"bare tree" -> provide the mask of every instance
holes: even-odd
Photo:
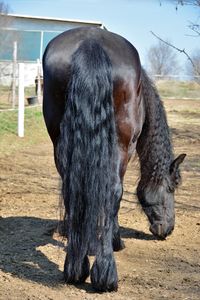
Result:
[[[7,14],[9,11],[9,7],[5,2],[1,1],[0,2],[0,13]]]
[[[159,40],[156,44],[151,47],[150,48],[147,53],[147,67],[150,73],[154,75],[166,76],[167,75],[178,73],[180,68],[179,67],[177,56],[175,52],[171,47],[164,43]]]
[[[3,1],[0,1],[0,55],[1,59],[12,59],[13,55],[14,47],[14,42],[15,42],[19,43],[20,39],[20,33],[15,30],[11,30],[8,28],[12,27],[12,23],[14,18],[10,16],[8,14],[11,10],[9,6]]]
[[[5,23],[6,25],[8,21],[7,14],[9,13],[10,9],[8,5],[3,1],[0,1],[0,31],[5,25]]]
[[[189,76],[190,74],[193,79],[193,80],[200,84],[200,74],[199,76],[200,72],[200,49],[197,49],[191,56],[191,58],[195,66],[195,68],[191,65],[192,64],[187,62],[187,64],[186,66]]]
[[[10,9],[8,5],[3,1],[0,1],[0,54],[4,53],[5,50],[8,50],[10,42],[10,35],[5,32],[4,28],[9,26],[11,21],[9,17],[6,15],[9,13]]]

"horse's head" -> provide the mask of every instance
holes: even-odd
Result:
[[[176,158],[172,163],[169,170],[169,174],[163,179],[161,184],[152,186],[150,183],[147,187],[142,189],[139,186],[137,191],[138,197],[144,211],[148,218],[150,222],[150,230],[153,234],[155,236],[160,239],[164,239],[170,234],[171,234],[174,228],[175,220],[174,199],[174,195],[175,189],[179,184],[181,179],[179,170],[179,166],[183,161],[186,155],[187,154],[182,154]]]

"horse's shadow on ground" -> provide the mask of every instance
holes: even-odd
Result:
[[[40,247],[48,245],[52,246],[56,246],[62,250],[64,250],[65,246],[61,239],[59,241],[53,237],[53,233],[59,222],[55,220],[50,220],[31,217],[8,217],[6,218],[0,218],[0,268],[3,272],[8,273],[23,279],[33,281],[43,285],[52,286],[64,283],[63,278],[63,274],[58,265],[50,260],[40,249]],[[122,238],[130,238],[144,240],[154,240],[153,236],[130,228],[121,227]],[[88,292],[92,292],[91,286],[87,283],[76,288],[83,289]]]
[[[136,239],[141,240],[145,240],[149,241],[152,240],[156,240],[156,238],[151,234],[145,233],[141,231],[130,228],[120,226],[122,227],[120,227],[121,237],[123,238]]]
[[[38,248],[42,246],[49,245],[58,246],[64,248],[64,243],[58,241],[53,238],[53,229],[57,227],[58,221],[53,220],[49,220],[31,217],[9,217],[7,218],[0,218],[0,269],[4,272],[9,273],[17,277],[47,285],[51,284],[54,285],[62,282],[63,275],[59,269],[58,265],[48,259],[48,257]]]

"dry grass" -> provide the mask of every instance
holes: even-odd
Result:
[[[161,96],[167,98],[181,99],[185,98],[194,99],[200,99],[200,84],[194,82],[180,81],[171,80],[167,81],[165,80],[161,80],[156,82],[156,85],[158,89]]]

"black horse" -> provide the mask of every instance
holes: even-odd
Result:
[[[174,191],[180,181],[179,165],[184,159],[185,153],[174,159],[166,117],[162,103],[156,89],[141,66],[139,56],[136,49],[124,38],[116,34],[101,29],[91,28],[78,28],[63,33],[51,41],[47,47],[43,59],[44,81],[44,95],[43,110],[47,129],[54,146],[55,163],[62,180],[62,191],[67,217],[68,239],[67,254],[64,267],[64,275],[66,283],[83,283],[90,274],[93,287],[99,291],[108,291],[117,290],[118,284],[117,271],[113,251],[123,249],[123,244],[120,237],[118,221],[118,212],[122,195],[122,185],[128,162],[134,152],[137,151],[140,161],[141,177],[137,189],[138,198],[150,222],[150,230],[156,236],[163,239],[173,231],[175,219],[174,206]],[[90,271],[88,255],[91,251],[95,252],[96,259]]]

